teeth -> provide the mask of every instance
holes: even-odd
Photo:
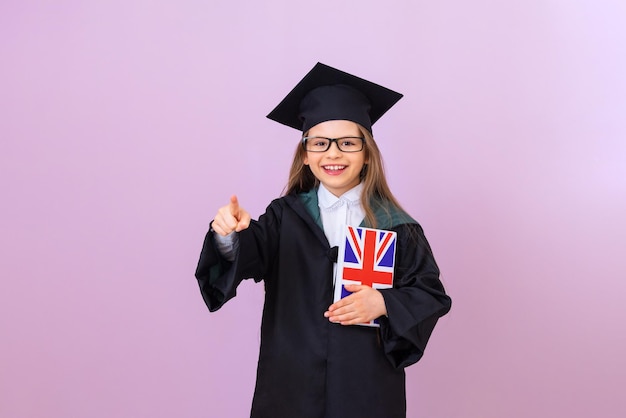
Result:
[[[340,170],[345,168],[345,166],[343,165],[335,165],[331,166],[324,166],[325,169],[330,170]]]

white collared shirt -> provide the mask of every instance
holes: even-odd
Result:
[[[360,199],[363,188],[363,184],[361,183],[338,197],[329,192],[321,183],[318,190],[318,201],[324,232],[329,242],[331,248],[340,245],[345,238],[346,226],[359,226],[363,220],[365,213],[362,207]],[[336,281],[337,269],[337,263],[333,263],[333,286]]]
[[[363,184],[361,183],[338,197],[329,192],[321,183],[318,190],[318,203],[324,231],[331,247],[338,246],[345,236],[345,226],[359,226],[363,220],[365,213],[362,207],[360,199],[363,188]]]

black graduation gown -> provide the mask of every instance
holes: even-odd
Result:
[[[251,413],[252,418],[404,418],[406,414],[405,381],[404,368],[420,360],[437,319],[449,311],[451,302],[439,280],[439,271],[420,226],[404,213],[392,212],[393,217],[381,216],[379,228],[394,230],[398,235],[394,289],[381,290],[389,316],[380,318],[380,329],[361,326],[347,326],[331,323],[322,315],[333,302],[332,274],[334,258],[321,226],[316,190],[298,195],[288,195],[273,201],[258,221],[252,221],[249,228],[239,233],[239,250],[232,264],[219,256],[211,230],[206,236],[196,273],[202,295],[210,311],[215,311],[236,294],[236,288],[243,279],[250,278],[265,282],[265,299],[261,329],[261,342],[255,390]]]

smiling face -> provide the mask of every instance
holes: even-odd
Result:
[[[303,163],[309,166],[315,177],[332,193],[338,197],[359,184],[361,170],[367,162],[365,149],[359,152],[341,152],[336,143],[332,143],[329,149],[324,152],[306,152]],[[356,123],[344,120],[332,120],[317,124],[308,131],[307,136],[315,136],[331,138],[351,137],[361,137],[362,133]]]

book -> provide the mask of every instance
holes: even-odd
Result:
[[[393,287],[393,283],[397,234],[391,231],[360,227],[347,226],[345,237],[338,249],[337,270],[337,276],[335,286],[334,303],[352,293],[345,290],[345,285],[349,284],[366,285],[376,289],[384,289]],[[374,320],[369,323],[358,324],[368,326],[379,327],[378,321]]]

